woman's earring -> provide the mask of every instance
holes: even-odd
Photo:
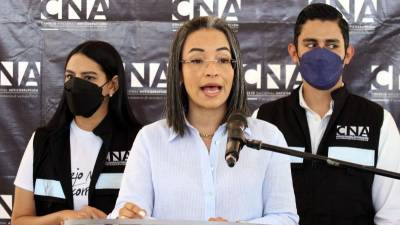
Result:
[[[113,95],[111,92],[109,95],[110,99]]]

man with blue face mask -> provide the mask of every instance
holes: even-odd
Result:
[[[349,28],[341,13],[329,5],[317,3],[308,6],[302,10],[296,21],[294,42],[287,47],[292,60],[298,67],[303,79],[302,84],[287,97],[262,105],[254,114],[259,118],[275,124],[283,133],[289,146],[294,150],[307,152],[392,171],[400,172],[400,136],[392,115],[380,106],[364,98],[349,93],[342,80],[342,71],[354,55],[354,48],[349,45]],[[324,162],[313,161],[292,157],[292,173],[297,207],[301,225],[363,225],[400,224],[400,181],[350,169],[332,167]]]

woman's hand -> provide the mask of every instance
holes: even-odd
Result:
[[[93,219],[103,219],[107,217],[107,215],[102,211],[96,208],[88,206],[85,206],[78,211],[78,212],[82,213],[88,216]]]
[[[65,224],[64,223],[64,220],[71,219],[86,219],[90,218],[88,214],[79,211],[69,210],[64,210],[57,212],[58,222],[59,220],[61,225]]]
[[[98,209],[93,207],[88,206],[84,206],[83,208],[77,211],[71,210],[63,210],[59,212],[58,212],[60,220],[60,224],[64,224],[64,220],[71,219],[102,219],[106,218],[107,215],[105,213]]]
[[[209,218],[208,221],[219,222],[227,222],[229,221],[221,217],[211,217],[213,218]]]
[[[123,219],[128,219],[126,218],[133,219],[143,219],[146,215],[146,214],[145,210],[132,203],[126,203],[123,208],[120,209],[118,218]]]

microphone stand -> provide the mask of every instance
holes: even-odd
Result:
[[[369,166],[366,166],[358,164],[340,160],[331,158],[324,156],[319,155],[305,152],[301,152],[293,150],[264,143],[258,140],[246,139],[242,133],[240,134],[233,134],[230,138],[234,139],[240,142],[240,146],[246,145],[247,146],[254,149],[259,150],[261,149],[293,156],[300,157],[306,159],[316,160],[323,161],[331,165],[336,167],[340,167],[351,168],[375,174],[400,180],[400,174],[390,171],[384,170]]]

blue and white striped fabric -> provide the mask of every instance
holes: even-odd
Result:
[[[257,151],[244,147],[240,154],[240,158],[236,166],[230,169],[224,159],[227,136],[225,124],[219,127],[213,137],[209,153],[197,130],[188,124],[189,132],[183,137],[176,134],[167,125],[165,119],[144,127],[136,137],[123,177],[120,191],[115,208],[108,218],[117,218],[119,209],[127,202],[132,202],[145,209],[148,215],[160,219],[197,220],[207,220],[211,217],[222,217],[231,221],[244,221],[275,225],[292,225],[298,223],[290,169],[289,158],[281,154],[264,151]],[[281,146],[287,145],[280,131],[274,125],[252,118],[248,118],[248,127],[245,131],[245,135],[249,138]]]

